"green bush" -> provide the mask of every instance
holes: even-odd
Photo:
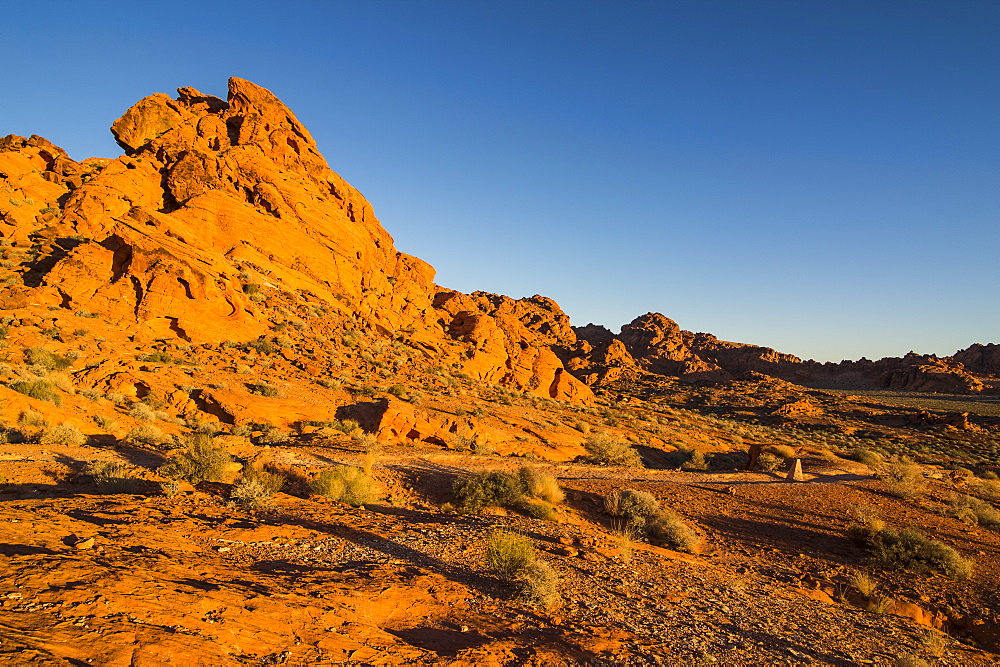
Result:
[[[184,449],[179,452],[168,462],[160,467],[159,471],[162,476],[173,479],[182,479],[194,484],[203,481],[217,482],[223,480],[227,473],[232,462],[232,457],[225,449],[217,445],[211,435],[199,433],[195,433],[187,436]]]
[[[145,403],[141,402],[133,405],[129,412],[129,416],[139,421],[150,422],[156,421],[157,417],[155,410]]]
[[[342,466],[336,468],[326,469],[317,474],[310,483],[310,489],[314,494],[324,496],[347,504],[356,507],[375,501],[378,497],[378,490],[374,479],[362,469],[348,466]]]
[[[407,393],[406,387],[402,385],[397,384],[389,387],[387,393],[399,398],[404,397]]]
[[[523,466],[517,472],[526,490],[527,495],[552,504],[559,504],[564,501],[565,495],[555,477],[545,474],[534,468]]]
[[[938,541],[930,539],[917,531],[909,528],[898,530],[887,526],[880,520],[876,518],[866,522],[855,523],[848,527],[847,535],[867,549],[871,563],[889,569],[905,569],[917,571],[938,571],[954,579],[967,579],[971,573],[972,564],[952,548]]]
[[[66,356],[60,355],[40,347],[33,347],[25,350],[25,356],[28,363],[33,366],[39,366],[49,371],[62,371],[72,366],[73,360]]]
[[[636,467],[642,467],[642,459],[636,450],[629,444],[615,438],[604,432],[590,434],[581,444],[587,452],[587,461],[598,465],[606,465]]]
[[[499,507],[513,507],[526,495],[527,491],[525,484],[519,476],[499,471],[474,474],[467,478],[456,480],[453,489],[456,499],[456,503],[459,508],[466,511],[478,511],[488,506]]]
[[[261,336],[256,339],[249,341],[245,344],[246,347],[257,351],[258,353],[267,355],[272,354],[277,351],[277,347],[272,340],[265,336]]]
[[[25,380],[14,382],[8,386],[15,391],[36,399],[51,402],[58,406],[61,405],[61,398],[52,382],[44,379],[37,379],[33,380]]]
[[[697,554],[702,540],[691,527],[684,522],[680,516],[669,510],[663,509],[650,520],[646,528],[648,533],[652,539],[660,543],[665,544],[679,550]]]

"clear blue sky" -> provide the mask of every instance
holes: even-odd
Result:
[[[245,77],[276,92],[311,130],[332,167],[366,195],[399,248],[434,264],[440,284],[465,291],[481,289],[519,297],[540,293],[557,299],[576,324],[600,323],[614,329],[647,311],[660,311],[688,328],[821,360],[899,355],[909,350],[947,354],[974,342],[1000,342],[1000,2],[993,0],[753,0],[625,1],[552,0],[179,2],[8,2],[0,48],[0,133],[41,134],[79,158],[119,154],[106,127],[141,96],[189,85],[224,97],[227,76]]]

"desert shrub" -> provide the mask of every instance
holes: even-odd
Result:
[[[129,445],[135,447],[156,447],[168,441],[169,437],[158,428],[150,424],[143,424],[130,429],[124,438],[124,442]]]
[[[274,425],[270,424],[264,424],[261,429],[261,434],[257,439],[259,444],[279,444],[289,441],[289,435]]]
[[[499,578],[506,582],[512,582],[519,572],[523,570],[534,561],[535,551],[530,539],[520,534],[504,530],[496,530],[490,535],[486,549],[486,567]]]
[[[147,422],[152,422],[156,421],[157,417],[155,410],[146,403],[141,402],[133,405],[129,412],[129,416],[137,420]]]
[[[939,541],[930,539],[917,531],[909,528],[898,530],[887,526],[879,519],[873,518],[866,522],[855,523],[848,527],[847,535],[867,549],[871,563],[889,569],[905,569],[917,571],[938,571],[954,579],[967,579],[971,573],[971,562],[961,556],[958,552]]]
[[[265,506],[270,504],[274,494],[281,489],[285,481],[283,477],[254,467],[247,467],[242,472],[230,492],[230,500],[239,505],[252,508]]]
[[[22,428],[43,428],[48,426],[48,421],[42,414],[33,410],[28,409],[21,412],[18,419],[18,426]]]
[[[679,550],[694,553],[699,550],[701,539],[698,535],[689,525],[684,522],[680,516],[670,510],[662,509],[648,522],[646,529],[651,538],[658,542],[665,544]]]
[[[179,480],[168,479],[159,483],[162,494],[168,498],[173,498],[179,495],[181,483]]]
[[[849,576],[848,581],[863,597],[868,598],[875,592],[877,585],[874,579],[866,573],[861,571],[856,571]]]
[[[621,532],[630,535],[643,533],[653,540],[677,549],[694,553],[700,549],[701,539],[694,530],[684,522],[680,516],[670,510],[661,508],[659,502],[649,493],[627,489],[621,490],[605,499],[605,508],[621,525]]]
[[[277,347],[272,340],[265,336],[261,336],[256,339],[249,341],[245,344],[246,347],[255,350],[261,354],[271,354],[277,351]]]
[[[375,434],[366,432],[359,429],[352,434],[351,437],[352,441],[358,445],[364,452],[375,452],[381,448],[381,446]]]
[[[681,469],[689,471],[699,471],[708,469],[708,464],[703,453],[696,450],[692,450],[689,460],[682,464]]]
[[[587,461],[599,465],[608,465],[638,467],[642,465],[641,457],[635,449],[627,443],[617,439],[605,432],[591,434],[583,441],[582,445],[587,452]]]
[[[764,449],[767,452],[783,459],[790,459],[796,457],[796,449],[787,445],[770,445]]]
[[[397,384],[391,386],[387,389],[387,393],[399,398],[404,397],[407,393],[406,387],[402,385]]]
[[[70,424],[64,423],[47,429],[42,433],[38,440],[39,444],[49,446],[79,446],[85,444],[88,439],[78,428]]]
[[[330,498],[347,504],[356,507],[372,502],[378,498],[378,490],[374,479],[362,469],[349,466],[343,466],[324,470],[317,474],[311,481],[309,486],[312,493]]]
[[[255,384],[249,385],[250,391],[255,394],[266,397],[278,397],[281,393],[278,388],[266,383]]]
[[[866,448],[860,447],[856,447],[849,452],[851,458],[867,466],[875,466],[880,465],[883,461],[882,455]]]
[[[187,436],[184,448],[174,455],[170,461],[160,467],[159,471],[162,476],[173,479],[182,479],[195,484],[201,481],[222,481],[226,474],[232,461],[231,455],[223,448],[218,446],[209,434],[194,433]]]
[[[558,590],[558,577],[554,570],[548,563],[538,560],[533,560],[514,574],[512,583],[515,589],[515,596],[519,601],[549,609],[553,609],[559,605],[560,597]]]
[[[980,473],[979,477],[985,480],[996,480],[1000,479],[996,471],[990,470],[986,470]]]
[[[99,492],[107,494],[136,494],[140,492],[141,482],[133,470],[118,462],[110,461],[97,461],[89,463],[84,472],[92,478]]]
[[[471,446],[471,450],[473,454],[482,456],[491,455],[495,453],[493,446],[485,442],[474,441]]]
[[[607,512],[630,528],[636,530],[644,530],[649,521],[660,511],[660,504],[653,495],[647,492],[625,489],[605,498],[605,508]]]
[[[1000,526],[1000,512],[992,504],[969,495],[960,495],[951,501],[951,511],[953,515],[966,523],[993,527]]]
[[[489,506],[514,508],[527,492],[525,484],[519,476],[499,471],[474,474],[469,477],[456,480],[453,487],[457,506],[464,511],[477,511]]]
[[[881,476],[889,493],[895,496],[906,499],[921,496],[926,490],[926,483],[919,465],[907,461],[899,461],[888,466]]]
[[[893,663],[893,667],[931,667],[930,663],[926,661],[918,656],[910,654],[905,654],[896,658]]]
[[[173,362],[172,356],[168,353],[164,351],[157,351],[159,350],[138,356],[138,360],[143,362],[164,363],[169,363]]]
[[[522,497],[510,507],[529,517],[542,520],[552,521],[556,519],[558,515],[554,507],[550,504],[544,501],[536,499]]]
[[[761,470],[765,472],[776,472],[784,465],[785,460],[778,456],[765,452],[758,455],[756,466]]]
[[[249,437],[252,435],[253,429],[252,425],[248,424],[235,424],[231,429],[231,434],[235,436],[244,437]]]
[[[34,366],[38,366],[48,371],[62,371],[72,366],[73,360],[66,356],[60,355],[40,347],[33,347],[25,350],[25,357],[28,364]]]
[[[542,473],[536,469],[527,466],[523,466],[518,470],[518,474],[529,496],[554,504],[560,504],[565,499],[565,495],[555,477]]]
[[[666,453],[665,457],[667,464],[672,467],[679,468],[689,461],[695,451],[694,448],[681,444],[675,444],[675,449]]]
[[[15,391],[36,399],[52,402],[58,406],[61,405],[61,397],[57,392],[53,383],[48,380],[39,378],[40,379],[15,381],[8,386]]]

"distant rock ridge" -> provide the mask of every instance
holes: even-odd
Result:
[[[902,357],[889,357],[876,361],[866,360],[821,363],[778,352],[774,349],[755,345],[722,341],[713,335],[682,330],[676,322],[658,313],[648,313],[623,326],[617,336],[603,326],[592,324],[574,328],[579,340],[574,347],[561,349],[568,369],[589,384],[598,385],[647,373],[692,381],[715,382],[751,377],[761,374],[804,385],[833,388],[866,388],[939,393],[970,394],[997,391],[1000,382],[1000,344],[974,345],[945,358],[911,352]]]

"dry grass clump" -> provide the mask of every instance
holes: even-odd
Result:
[[[90,462],[84,471],[92,478],[100,493],[109,494],[140,494],[141,482],[135,472],[121,463],[107,460]]]
[[[587,452],[586,461],[599,465],[608,465],[634,467],[642,467],[641,457],[635,449],[627,443],[617,439],[605,432],[591,433],[581,444]]]
[[[217,482],[223,480],[227,473],[232,462],[232,458],[228,451],[217,445],[211,435],[199,433],[187,435],[185,446],[168,462],[160,467],[159,471],[162,476],[173,479],[185,480],[193,484],[203,481]]]
[[[877,585],[874,579],[866,573],[861,571],[856,571],[850,575],[848,582],[863,596],[868,599],[875,592]]]
[[[527,490],[527,494],[533,497],[555,505],[562,503],[566,497],[555,477],[542,473],[536,468],[524,466],[519,469],[518,473]]]
[[[995,527],[1000,526],[1000,512],[991,504],[983,500],[967,495],[959,495],[951,501],[951,513],[957,518],[968,524]]]
[[[310,492],[356,507],[375,501],[378,497],[378,487],[373,477],[360,468],[347,466],[322,470],[309,482]]]
[[[909,528],[899,530],[886,526],[882,520],[872,516],[850,525],[847,530],[847,535],[867,549],[871,563],[889,569],[906,569],[916,571],[937,571],[957,580],[967,579],[971,573],[972,563],[952,548],[938,541],[930,539],[917,531]]]
[[[656,498],[647,492],[625,489],[605,499],[605,507],[608,513],[615,517],[620,525],[620,531],[631,535],[644,533],[655,541],[680,550],[696,554],[700,549],[701,539],[697,534],[681,517],[671,510],[662,508]]]
[[[926,491],[927,484],[920,466],[912,462],[903,460],[890,464],[879,477],[885,482],[886,489],[889,493],[900,498],[907,499],[915,498],[923,495]]]
[[[230,492],[230,501],[242,506],[252,508],[267,506],[272,502],[274,494],[281,489],[285,481],[283,477],[263,470],[259,468],[248,466],[242,472]]]
[[[516,599],[529,604],[533,604],[549,609],[556,607],[559,603],[558,578],[554,570],[544,561],[537,560],[534,548],[530,540],[525,536],[505,530],[496,530],[490,536],[486,549],[486,567],[513,589]]]
[[[49,446],[79,446],[87,443],[88,437],[84,434],[76,427],[67,423],[63,423],[47,429],[41,434],[38,440],[39,444]]]

